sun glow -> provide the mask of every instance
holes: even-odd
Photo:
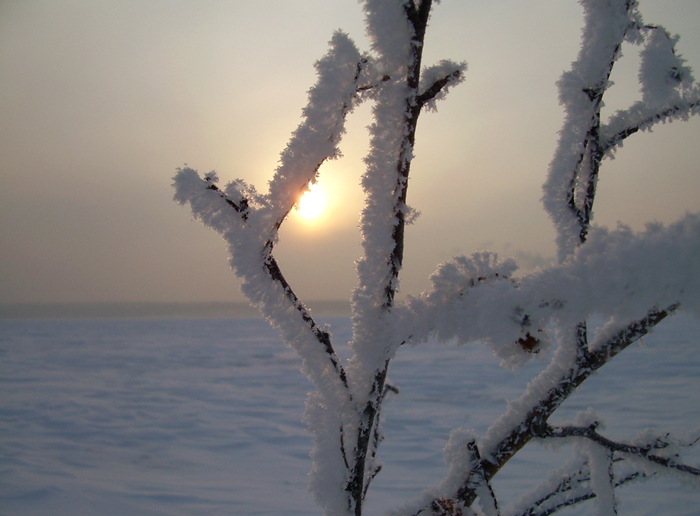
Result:
[[[316,184],[312,184],[309,189],[302,197],[299,202],[298,208],[298,212],[301,217],[308,220],[317,218],[323,211],[325,204],[325,196],[322,190]]]

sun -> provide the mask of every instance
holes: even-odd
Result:
[[[303,218],[309,220],[317,218],[323,211],[325,204],[325,196],[322,190],[316,184],[312,184],[307,192],[303,195],[298,204],[298,213]]]

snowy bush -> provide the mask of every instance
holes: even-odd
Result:
[[[548,347],[552,357],[548,366],[482,437],[461,428],[453,431],[445,450],[449,468],[444,481],[394,513],[398,515],[466,515],[480,511],[489,516],[504,513],[489,482],[508,460],[533,439],[573,443],[574,457],[507,512],[514,515],[544,515],[594,497],[600,515],[616,515],[615,488],[633,480],[668,475],[699,484],[700,470],[684,463],[680,452],[687,443],[669,435],[642,435],[623,443],[603,437],[594,414],[584,413],[572,425],[552,426],[547,420],[569,395],[603,365],[677,310],[700,312],[700,215],[688,215],[669,227],[651,226],[639,235],[624,227],[613,230],[590,226],[600,166],[632,135],[660,123],[689,117],[700,112],[700,88],[674,49],[677,40],[662,27],[644,24],[635,0],[582,0],[586,17],[580,54],[559,82],[560,99],[567,113],[544,189],[544,206],[557,228],[558,263],[517,279],[515,262],[486,252],[440,264],[432,278],[432,289],[399,303],[395,298],[404,252],[404,227],[411,215],[406,196],[417,122],[423,108],[430,109],[463,79],[467,65],[444,60],[424,69],[421,59],[431,0],[364,0],[366,19],[372,50],[362,54],[345,34],[338,32],[332,38],[328,54],[316,64],[319,81],[310,91],[302,122],[288,144],[266,194],[260,194],[239,179],[220,189],[214,172],[201,177],[191,168],[180,169],[175,177],[176,202],[190,204],[194,216],[224,236],[244,294],[282,334],[284,341],[300,355],[303,370],[317,389],[309,396],[305,420],[314,437],[311,485],[315,497],[327,515],[361,515],[367,490],[381,467],[376,451],[381,441],[380,414],[386,391],[395,389],[386,381],[390,362],[403,345],[435,338],[461,345],[483,343],[490,347],[506,367],[516,367]],[[338,156],[346,117],[362,101],[374,102],[371,142],[362,183],[367,198],[361,217],[363,255],[357,263],[358,284],[352,299],[353,321],[352,358],[345,363],[337,355],[329,332],[319,326],[286,279],[273,254],[279,229],[301,196],[316,181],[321,164]],[[599,115],[623,41],[641,46],[640,82],[643,99],[616,113],[605,124]],[[608,322],[593,333],[586,322],[593,314]]]

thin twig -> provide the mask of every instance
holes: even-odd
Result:
[[[549,438],[561,438],[574,436],[586,438],[611,451],[629,454],[642,458],[648,461],[668,468],[677,470],[695,476],[700,476],[700,469],[689,465],[677,463],[670,459],[649,453],[654,447],[642,447],[619,442],[613,441],[597,433],[594,427],[576,427],[572,426],[558,427],[550,427],[548,426],[545,433],[542,437]]]

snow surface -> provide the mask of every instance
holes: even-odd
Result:
[[[309,381],[299,372],[300,360],[280,342],[279,334],[262,319],[89,320],[0,321],[0,515],[122,516],[321,515],[307,491],[311,438],[301,422]],[[401,389],[399,395],[387,398],[384,408],[386,438],[379,451],[385,467],[370,488],[366,514],[379,514],[406,501],[425,488],[440,483],[447,469],[442,453],[452,428],[464,426],[480,436],[545,364],[537,359],[515,372],[499,367],[498,360],[484,346],[456,347],[431,344],[400,349],[389,371],[391,381]],[[576,413],[591,406],[607,424],[602,434],[614,439],[630,439],[646,426],[682,434],[700,427],[700,321],[681,314],[664,323],[640,345],[633,345],[587,382],[551,419],[554,424],[575,418]],[[700,492],[671,479],[657,479],[619,489],[617,497],[619,515],[698,515]],[[567,462],[573,449],[565,444],[556,451],[532,442],[497,475],[493,486],[502,508],[545,479],[548,471]],[[351,319],[328,319],[337,343],[350,340]],[[595,514],[595,504],[588,502],[577,509],[561,511],[562,515]],[[686,462],[700,466],[700,454],[696,450]],[[339,352],[344,359],[348,352],[343,346]]]

